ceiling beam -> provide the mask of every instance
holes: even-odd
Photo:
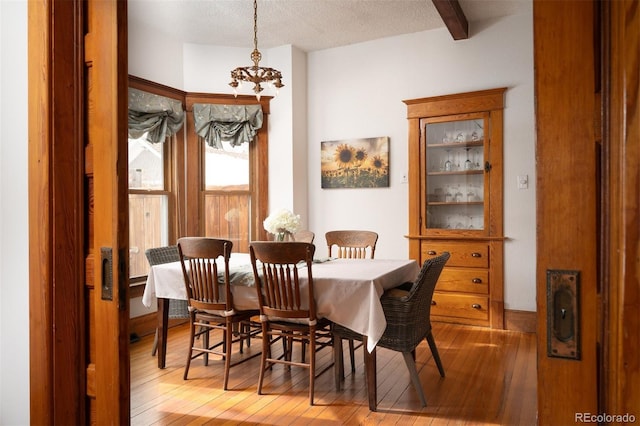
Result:
[[[469,38],[468,27],[468,22],[460,5],[458,0],[432,0],[432,1],[454,40],[461,40]]]

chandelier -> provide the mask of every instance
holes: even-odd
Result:
[[[284,86],[281,81],[282,77],[281,72],[273,68],[263,67],[259,67],[259,62],[262,56],[258,49],[257,28],[257,0],[254,0],[254,49],[251,54],[252,66],[238,67],[231,71],[231,76],[232,80],[229,84],[234,90],[234,95],[237,96],[237,89],[243,81],[254,83],[253,90],[259,100],[263,88],[262,83],[275,87],[276,91]]]

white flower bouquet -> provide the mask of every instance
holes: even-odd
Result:
[[[298,231],[300,223],[300,216],[294,214],[290,211],[286,209],[282,209],[271,214],[264,220],[263,224],[266,231],[275,235],[279,241],[283,241],[286,234],[293,234]]]

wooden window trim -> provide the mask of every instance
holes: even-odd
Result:
[[[193,105],[198,103],[205,104],[248,105],[260,103],[263,113],[263,124],[249,148],[250,174],[251,175],[249,192],[252,200],[250,229],[252,240],[265,240],[267,236],[262,224],[267,215],[268,207],[268,118],[270,111],[270,97],[264,95],[258,102],[254,96],[239,96],[215,94],[189,93],[186,97],[186,110],[187,114],[186,127],[187,140],[185,150],[186,155],[185,164],[199,164],[199,167],[187,170],[185,174],[186,182],[186,206],[197,206],[198,210],[188,210],[187,221],[187,226],[183,235],[204,235],[204,224],[200,219],[204,212],[204,193],[213,193],[213,189],[205,191],[202,175],[204,165],[202,139],[196,134],[193,113]]]
[[[165,185],[164,190],[129,190],[129,194],[135,193],[144,194],[161,194],[168,195],[168,239],[169,243],[175,242],[180,234],[180,216],[179,212],[183,211],[179,202],[181,191],[181,185],[180,174],[182,167],[179,167],[180,152],[185,143],[184,131],[182,130],[171,137],[170,141],[164,143],[164,173]],[[129,87],[181,101],[184,106],[186,93],[180,90],[172,88],[147,80],[133,76],[129,76]]]
[[[262,225],[268,211],[268,119],[270,112],[270,101],[272,97],[264,96],[258,101],[252,96],[200,93],[189,93],[134,76],[129,76],[129,87],[172,98],[182,102],[186,113],[186,118],[183,130],[174,135],[175,140],[168,147],[165,176],[171,178],[165,189],[169,194],[169,243],[175,243],[180,236],[204,235],[204,222],[200,220],[203,208],[203,193],[201,139],[196,135],[193,114],[193,103],[240,105],[260,104],[263,112],[263,124],[249,150],[251,179],[249,191],[252,195],[251,222],[250,226],[252,239],[263,240],[267,238],[267,234]],[[197,164],[197,167],[186,167],[187,164]]]

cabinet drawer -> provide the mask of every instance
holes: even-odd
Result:
[[[448,267],[464,267],[489,268],[489,247],[488,243],[480,242],[438,242],[424,241],[421,246],[421,256],[423,261],[430,258],[437,256],[446,251],[450,252],[451,256],[446,265]]]
[[[431,309],[431,314],[440,316],[466,318],[471,319],[486,320],[489,318],[488,303],[488,297],[467,295],[451,294],[435,292],[433,298]]]
[[[438,280],[436,289],[439,291],[464,292],[469,293],[488,294],[489,284],[489,271],[484,269],[474,268],[465,268],[445,267],[442,272]]]

